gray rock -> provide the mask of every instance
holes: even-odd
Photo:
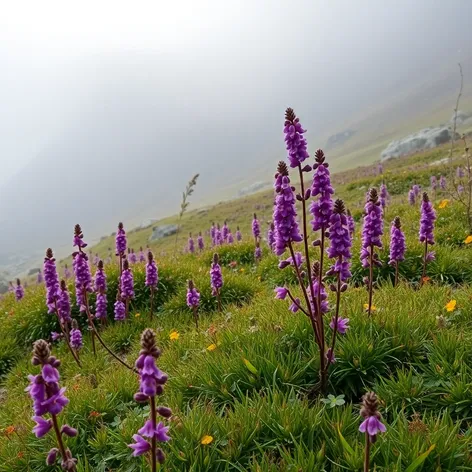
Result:
[[[172,235],[176,233],[178,229],[178,226],[174,224],[169,224],[167,225],[163,225],[157,226],[152,228],[152,233],[149,238],[149,241],[154,241],[159,240],[165,237]]]
[[[335,147],[343,144],[351,138],[356,132],[356,131],[351,129],[347,129],[343,131],[330,136],[327,141],[326,146],[327,149]]]
[[[381,154],[381,159],[382,161],[407,155],[416,152],[436,147],[451,140],[452,132],[448,126],[439,126],[439,127],[427,128],[399,140],[392,141]],[[457,139],[459,136],[456,132]]]
[[[268,182],[258,181],[246,187],[242,188],[238,191],[238,195],[240,196],[249,195],[272,185],[272,184]]]
[[[34,275],[38,273],[39,271],[40,273],[40,269],[38,268],[33,268],[28,271],[28,276]]]
[[[144,220],[143,220],[140,225],[139,228],[143,229],[146,228],[150,227],[152,224],[156,223],[157,219],[152,218],[148,218]]]

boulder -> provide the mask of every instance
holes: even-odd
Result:
[[[347,129],[343,131],[330,136],[327,141],[326,146],[327,149],[329,149],[343,144],[353,136],[356,132],[356,131],[351,129]]]
[[[440,126],[438,127],[434,127],[426,128],[414,134],[409,135],[402,139],[393,141],[382,151],[381,156],[382,161],[403,156],[427,149],[431,149],[436,147],[451,140],[452,132],[448,126]],[[459,136],[456,132],[457,139]]]
[[[258,181],[246,187],[242,188],[238,191],[238,195],[240,196],[249,195],[272,185],[271,183],[262,181]]]
[[[152,232],[149,238],[149,241],[156,241],[168,236],[172,235],[176,233],[178,229],[178,226],[174,224],[169,224],[165,225],[162,225],[156,226],[152,228]]]

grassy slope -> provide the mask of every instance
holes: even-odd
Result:
[[[358,259],[360,234],[356,234],[352,285],[342,298],[341,314],[350,318],[351,329],[340,340],[331,376],[330,393],[345,395],[346,404],[331,409],[319,401],[310,404],[303,393],[316,382],[317,357],[308,321],[301,315],[288,313],[286,303],[272,299],[274,285],[294,282],[290,272],[277,270],[277,258],[266,251],[261,265],[254,266],[249,229],[254,209],[266,220],[271,216],[272,192],[264,192],[241,200],[219,204],[204,214],[190,212],[184,219],[182,232],[206,230],[211,222],[227,218],[233,229],[240,223],[247,243],[220,248],[226,283],[223,292],[225,311],[219,315],[210,292],[208,273],[211,250],[197,256],[181,255],[175,262],[163,253],[172,251],[173,237],[153,246],[160,260],[159,312],[151,323],[148,319],[148,298],[143,286],[143,266],[134,267],[137,294],[130,320],[121,324],[111,323],[103,332],[105,339],[131,361],[137,358],[139,333],[148,325],[156,329],[163,353],[159,364],[171,377],[162,401],[175,410],[171,425],[172,442],[165,447],[169,458],[163,470],[202,471],[271,471],[362,470],[362,446],[357,405],[362,392],[373,387],[379,395],[388,432],[375,443],[373,461],[379,471],[404,471],[425,451],[432,450],[415,470],[472,470],[471,400],[472,304],[472,252],[462,243],[468,232],[460,218],[462,210],[456,203],[438,211],[437,260],[429,266],[430,283],[420,290],[405,282],[395,290],[389,282],[392,272],[387,266],[377,272],[381,286],[374,295],[376,314],[371,323],[362,311],[367,295],[360,285],[362,274]],[[62,360],[61,373],[70,401],[63,418],[81,431],[78,437],[67,442],[79,460],[79,471],[147,471],[144,460],[132,458],[126,445],[141,426],[148,412],[133,401],[138,379],[112,361],[101,350],[96,360],[90,351],[90,341],[87,337],[81,357],[85,367],[79,372],[62,346],[53,349]],[[45,313],[43,288],[33,288],[19,305],[9,296],[0,304],[0,320],[3,334],[0,344],[0,366],[6,390],[0,403],[0,471],[47,471],[43,458],[52,445],[51,438],[35,439],[31,434],[31,401],[24,392],[26,372],[36,372],[24,355],[30,342],[52,330],[55,322]],[[421,249],[416,241],[419,208],[406,205],[406,192],[413,181],[427,187],[433,163],[447,152],[442,149],[389,163],[384,172],[393,200],[387,211],[387,220],[400,213],[407,236],[408,256],[401,270],[404,281],[418,281]],[[365,190],[381,181],[369,167],[334,176],[337,193],[359,219]],[[192,277],[202,293],[201,330],[196,333],[184,299],[186,278]],[[129,233],[130,246],[145,245],[150,229]],[[116,268],[109,268],[110,293],[116,288]],[[457,309],[449,314],[444,307],[451,298],[457,300]],[[105,256],[112,239],[99,244],[96,251]],[[199,442],[204,435],[212,435],[213,443],[205,446]],[[169,333],[177,329],[180,339],[171,342]],[[239,262],[233,270],[228,265],[232,260]],[[382,260],[387,260],[387,249],[382,252]],[[215,351],[206,349],[215,343]]]

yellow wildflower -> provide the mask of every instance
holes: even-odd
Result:
[[[135,316],[135,317],[139,317],[142,315],[140,313],[136,313]]]
[[[445,305],[446,311],[451,312],[455,310],[457,304],[456,300],[451,300]]]
[[[469,244],[472,243],[472,235],[469,235],[464,241],[465,244]]]
[[[179,339],[180,335],[177,330],[176,332],[175,330],[170,333],[169,338],[171,341],[175,341]]]
[[[366,302],[364,305],[363,304],[365,310],[368,310],[369,306]],[[371,308],[372,313],[374,311],[376,311],[376,306],[372,305]]]
[[[213,440],[213,437],[209,435],[206,435],[202,437],[201,442],[202,445],[206,445],[210,444]]]
[[[214,351],[217,347],[217,345],[213,343],[214,344],[210,344],[207,348],[208,351]]]
[[[442,209],[446,207],[450,201],[451,200],[445,199],[441,201],[438,206],[439,209]]]

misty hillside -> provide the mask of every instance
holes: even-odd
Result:
[[[78,221],[88,228],[89,238],[98,239],[123,218],[130,227],[149,217],[158,218],[178,212],[181,190],[196,171],[201,174],[193,205],[206,204],[236,196],[240,188],[271,178],[274,160],[285,157],[279,143],[285,107],[292,106],[303,121],[311,148],[324,147],[332,136],[352,129],[352,135],[341,144],[328,149],[335,171],[375,161],[391,139],[450,119],[458,87],[457,56],[464,62],[464,106],[470,103],[471,63],[466,46],[470,44],[466,18],[458,9],[428,8],[428,17],[420,23],[413,21],[427,3],[400,2],[395,10],[371,10],[368,4],[355,6],[344,4],[325,11],[311,6],[292,12],[298,26],[285,41],[286,15],[282,7],[265,16],[264,29],[259,29],[258,16],[266,13],[262,6],[249,18],[235,11],[212,31],[171,47],[106,51],[94,49],[94,53],[51,58],[33,57],[29,62],[13,50],[0,51],[0,58],[9,72],[0,81],[0,92],[5,106],[0,112],[2,166],[18,170],[0,177],[0,222],[2,229],[0,265],[10,256],[41,254],[47,245],[62,247],[70,242],[73,225]],[[328,34],[324,20],[353,9],[357,19],[332,35]],[[25,164],[14,167],[17,159]]]

